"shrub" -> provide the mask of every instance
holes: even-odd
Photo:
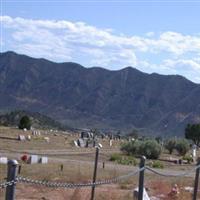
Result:
[[[176,145],[176,149],[179,154],[180,155],[184,156],[189,150],[189,144],[187,140],[185,139],[181,139],[179,140],[178,140]]]
[[[116,154],[112,154],[109,160],[112,161],[116,161],[120,159],[121,158],[120,154],[114,153]]]
[[[172,138],[170,139],[166,142],[165,147],[169,152],[171,155],[173,151],[176,147],[176,139]]]
[[[112,154],[109,160],[112,161],[119,163],[117,164],[130,165],[135,165],[137,164],[136,160],[133,156],[129,156],[117,154]]]
[[[160,169],[164,168],[163,162],[162,164],[160,161],[155,161],[152,163],[152,167],[155,168],[160,168]]]
[[[149,140],[145,141],[141,144],[139,152],[141,156],[142,155],[146,156],[146,158],[151,159],[157,159],[161,153],[161,146],[154,140]]]
[[[139,141],[129,142],[123,145],[121,148],[122,151],[129,155],[137,155],[135,156],[143,155],[147,157],[145,158],[152,159],[157,159],[159,156],[161,152],[161,146],[154,140],[147,140],[143,141]]]
[[[138,155],[140,150],[140,147],[142,143],[143,142],[139,141],[135,140],[137,141],[133,141],[126,143],[122,145],[121,150],[122,151],[125,153],[129,155]]]
[[[191,164],[189,163],[193,162],[193,158],[189,155],[184,155],[182,159],[187,161],[187,163]]]

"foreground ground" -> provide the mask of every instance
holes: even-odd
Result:
[[[10,128],[0,127],[0,156],[6,156],[11,159],[19,159],[24,154],[30,154],[45,155],[49,157],[49,164],[35,164],[31,165],[20,162],[21,167],[21,176],[39,180],[79,183],[80,182],[87,182],[92,180],[95,150],[94,148],[78,148],[73,145],[73,141],[79,137],[78,134],[65,133],[61,132],[53,132],[41,131],[41,135],[32,137],[31,141],[21,141],[15,140],[19,134],[27,135],[31,135],[31,132],[20,131],[14,128]],[[37,186],[21,183],[17,185],[16,196],[16,200],[29,200],[33,199],[38,200],[60,200],[64,199],[81,200],[86,200],[90,199],[91,192],[91,188],[71,189],[60,189],[47,188],[43,186]],[[179,177],[177,178],[163,177],[146,172],[145,175],[145,185],[150,195],[158,198],[168,200],[172,198],[168,196],[173,184],[178,184],[180,191],[180,195],[175,199],[188,200],[192,199],[192,193],[184,187],[192,187],[194,179],[192,174],[188,177]],[[114,141],[113,145],[111,148],[107,139],[101,140],[98,141],[104,146],[100,151],[97,178],[99,180],[108,179],[137,170],[137,166],[130,166],[120,165],[110,162],[109,158],[112,153],[119,152],[120,144],[124,141]],[[125,200],[133,199],[133,189],[137,187],[138,183],[138,175],[119,183],[100,186],[96,188],[95,199],[98,200]],[[179,165],[171,163],[164,163],[164,172],[177,174],[194,168],[194,165]],[[6,165],[0,165],[0,182],[2,182],[6,176]],[[4,189],[0,189],[0,199],[4,200]],[[44,141],[44,137],[49,137],[49,142]],[[170,155],[164,154],[161,156],[165,158]],[[105,168],[103,168],[103,161],[105,164]],[[63,165],[63,170],[61,170],[61,165]]]

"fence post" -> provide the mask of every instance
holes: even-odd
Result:
[[[93,179],[93,183],[97,182],[96,181],[97,169],[98,163],[99,151],[99,147],[96,147],[95,163],[94,168]],[[94,184],[92,187],[91,196],[91,200],[94,200],[95,186]]]
[[[140,170],[139,179],[139,186],[138,189],[139,187],[138,196],[138,200],[143,200],[143,195],[144,181],[144,170],[142,170],[141,172]],[[140,166],[139,165],[140,169],[144,167],[145,167],[145,163],[146,157],[144,156],[141,157]]]
[[[195,182],[193,196],[193,200],[197,200],[198,185],[199,183],[199,176],[200,168],[198,168],[196,169]],[[200,164],[200,158],[198,158],[197,165],[198,167]]]
[[[15,160],[9,160],[8,163],[7,168],[8,166],[7,171],[7,182],[13,181],[13,180],[15,181],[16,180],[17,172],[17,168],[18,162]],[[8,185],[6,188],[6,196],[5,200],[14,200],[15,198],[15,184],[11,184],[13,185]]]

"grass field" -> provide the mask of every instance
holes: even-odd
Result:
[[[11,159],[19,159],[24,153],[31,154],[38,154],[47,155],[49,158],[49,164],[25,164],[20,161],[20,165],[22,166],[20,175],[26,177],[38,180],[54,181],[59,182],[70,182],[72,183],[87,182],[91,180],[93,175],[93,170],[95,150],[94,148],[78,148],[73,145],[73,140],[78,139],[78,134],[73,134],[60,132],[52,133],[46,133],[46,131],[41,131],[41,135],[32,137],[31,141],[20,141],[16,140],[19,134],[27,135],[31,135],[30,131],[25,132],[14,128],[0,127],[0,156],[6,156]],[[48,188],[41,186],[36,186],[22,183],[18,183],[16,189],[16,200],[29,200],[33,199],[38,200],[60,200],[64,199],[81,200],[86,200],[90,199],[91,192],[91,188],[71,189],[58,189]],[[188,200],[192,199],[192,193],[185,190],[184,186],[193,186],[194,178],[190,177],[173,178],[167,177],[163,177],[149,173],[145,173],[145,186],[147,189],[150,196],[156,196],[162,199],[169,200],[172,198],[167,195],[170,191],[173,184],[177,183],[180,189],[180,195],[175,199]],[[137,169],[136,167],[117,164],[109,161],[110,155],[119,152],[122,141],[114,141],[113,147],[109,147],[109,142],[107,139],[98,141],[104,146],[100,150],[100,154],[98,167],[97,178],[99,180],[109,179],[121,175],[126,174]],[[100,186],[96,188],[95,199],[98,200],[125,200],[133,199],[133,189],[138,185],[138,175],[119,183]],[[165,170],[179,170],[179,172],[191,169],[195,166],[187,165],[179,165],[171,163],[167,163],[163,162]],[[6,165],[0,165],[0,182],[4,181],[6,177]],[[0,189],[0,199],[4,200],[4,195],[5,189]],[[44,137],[50,137],[50,141],[48,144],[44,139]],[[169,157],[169,155],[165,153],[160,157],[164,158]],[[103,168],[102,162],[105,162],[105,168]],[[61,165],[63,165],[63,171],[61,171]]]

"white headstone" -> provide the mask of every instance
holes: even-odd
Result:
[[[35,164],[38,163],[38,156],[36,155],[31,155],[29,159],[29,163],[31,164]]]
[[[18,138],[18,140],[23,141],[27,140],[26,139],[24,135],[19,135]]]
[[[48,162],[48,157],[41,157],[40,162],[43,164],[47,164]]]
[[[194,149],[193,148],[192,153],[193,158],[196,158],[196,149]]]
[[[48,144],[50,140],[50,138],[48,137],[44,137],[44,139]]]
[[[110,148],[112,145],[112,138],[109,142]]]
[[[79,147],[76,140],[75,142],[74,140],[74,145],[77,147]]]
[[[0,163],[3,164],[7,164],[8,160],[7,157],[0,157]]]
[[[150,197],[149,197],[145,188],[143,188],[143,200],[150,200]],[[139,188],[138,190],[138,188],[139,187],[135,188],[133,194],[135,199],[139,198],[138,197]]]
[[[29,134],[27,137],[27,140],[31,141],[29,140],[31,140],[31,136]]]

